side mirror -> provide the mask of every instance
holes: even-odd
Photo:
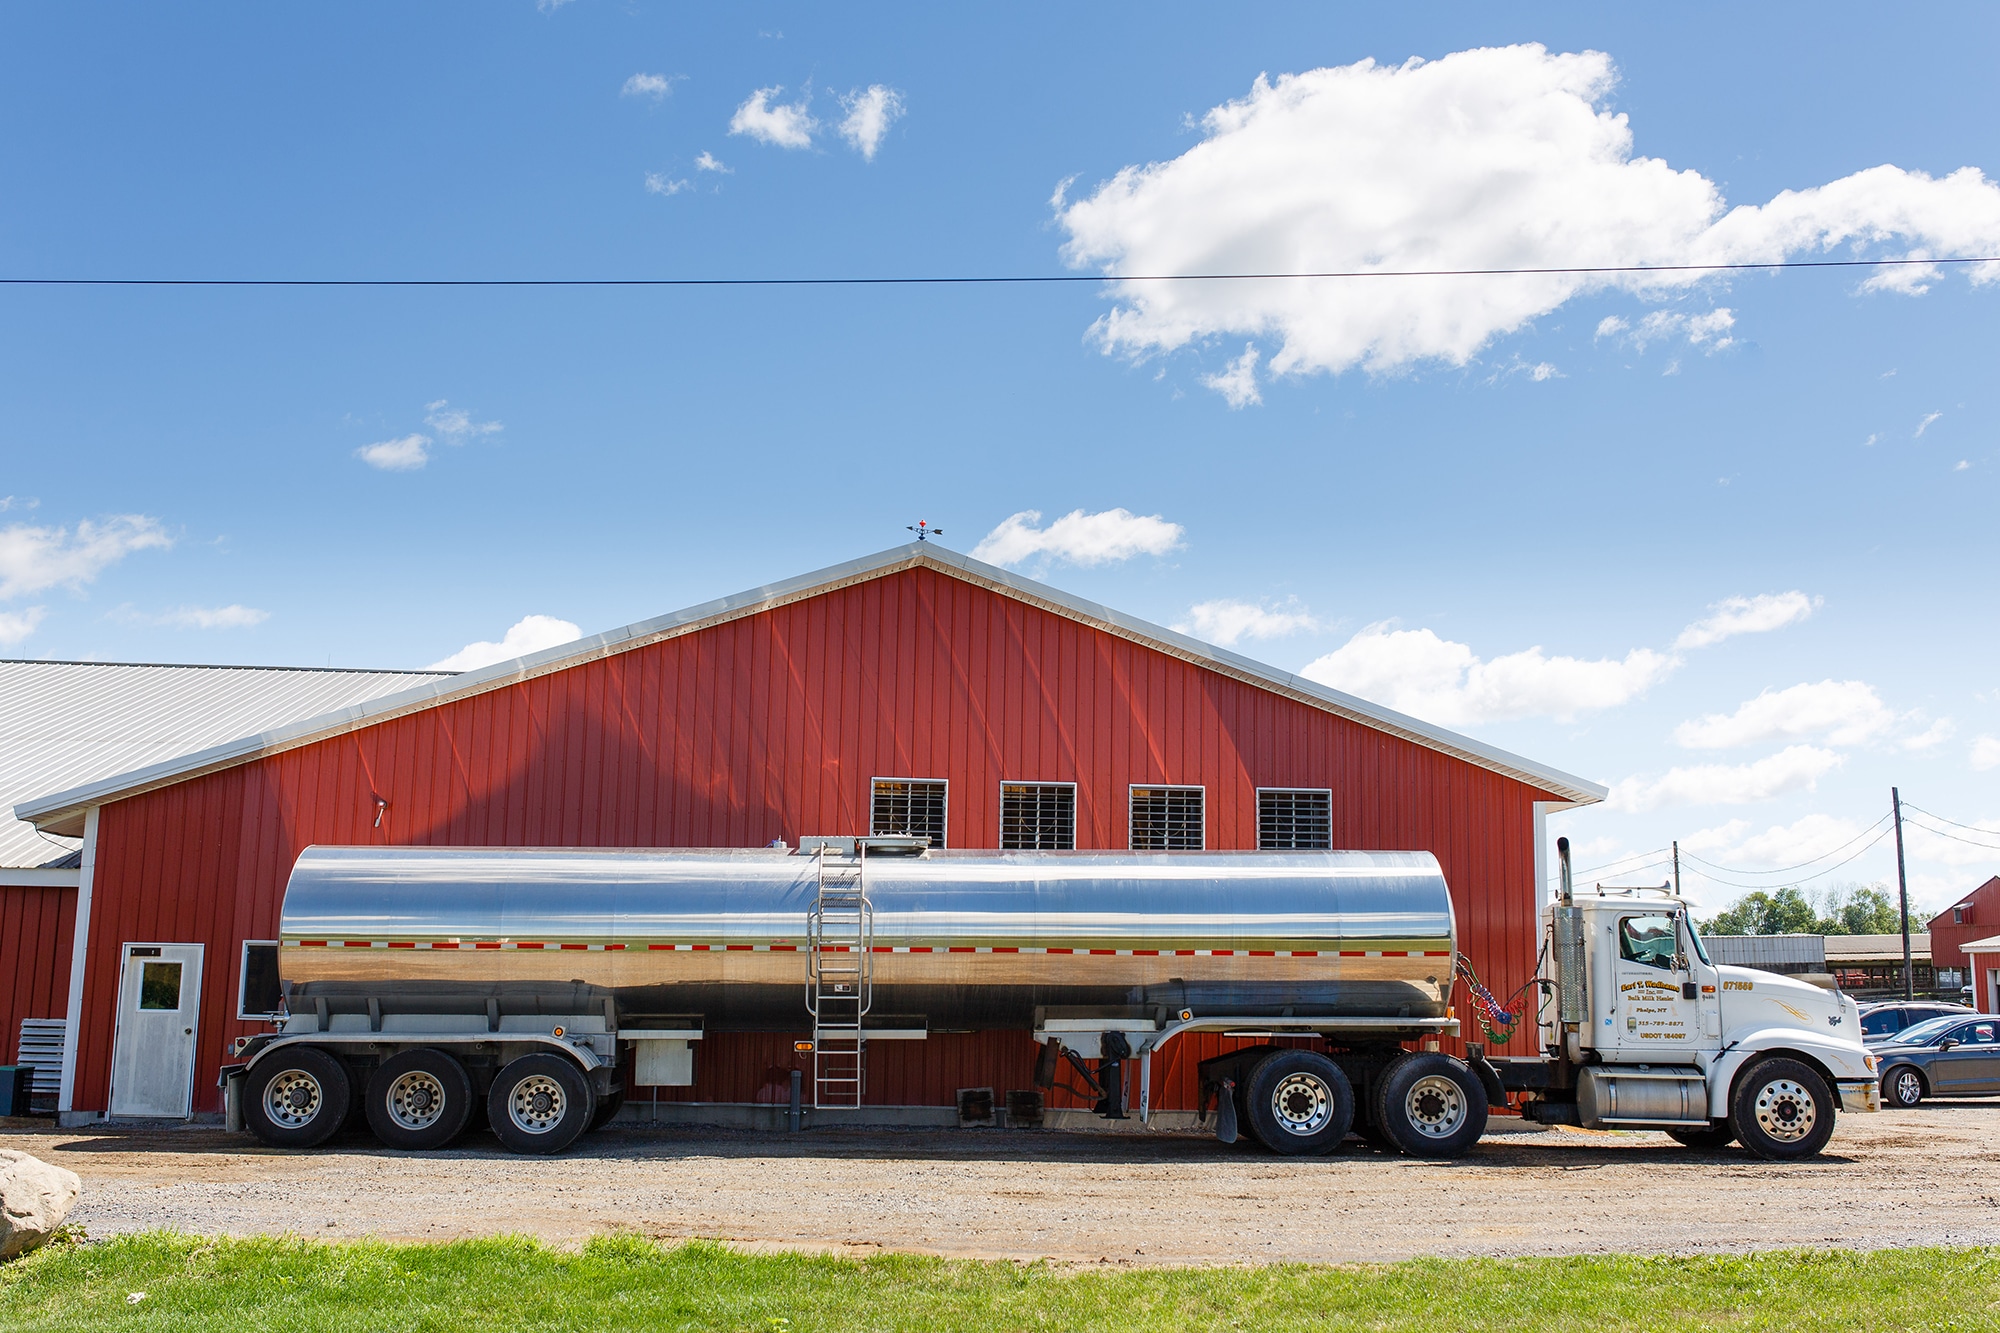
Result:
[[[1937,1045],[1937,1049],[1941,1052],[1949,1051],[1960,1044],[1955,1038],[1943,1038]]]

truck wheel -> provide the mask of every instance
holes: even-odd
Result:
[[[1380,1132],[1392,1145],[1413,1156],[1447,1158],[1464,1154],[1484,1133],[1488,1116],[1485,1090],[1475,1074],[1463,1063],[1440,1053],[1405,1053],[1383,1071],[1378,1084],[1375,1122]]]
[[[403,1151],[434,1151],[448,1146],[463,1133],[471,1112],[472,1084],[459,1060],[437,1049],[418,1049],[399,1053],[380,1064],[369,1079],[365,1108],[370,1127],[384,1146]]]
[[[610,1123],[624,1103],[627,1089],[622,1085],[598,1100],[597,1107],[586,1132],[595,1132]]]
[[[1893,1106],[1906,1109],[1917,1107],[1927,1093],[1922,1076],[1913,1066],[1898,1066],[1883,1077],[1882,1088],[1884,1101]]]
[[[1275,1152],[1286,1155],[1332,1152],[1344,1139],[1353,1121],[1353,1092],[1344,1071],[1326,1057],[1310,1051],[1286,1050],[1266,1057],[1253,1068],[1246,1082],[1247,1119],[1260,1143]]]
[[[249,1072],[245,1088],[244,1118],[246,1127],[265,1145],[286,1148],[310,1148],[320,1146],[340,1130],[350,1106],[350,1077],[340,1061],[324,1050],[308,1046],[285,1046],[268,1055]]]
[[[1255,1065],[1248,1070],[1242,1070],[1233,1093],[1236,1109],[1239,1140],[1258,1146],[1264,1146],[1255,1123],[1251,1116],[1248,1089],[1250,1075],[1254,1073]]]
[[[515,1153],[555,1154],[569,1147],[586,1129],[596,1108],[589,1081],[574,1062],[553,1053],[534,1053],[512,1060],[496,1077],[487,1096],[488,1123],[503,1147]]]
[[[1799,1061],[1780,1057],[1758,1062],[1740,1074],[1731,1101],[1730,1125],[1743,1146],[1755,1155],[1772,1160],[1793,1160],[1813,1156],[1822,1149],[1833,1131],[1836,1103],[1824,1079],[1811,1067]]]
[[[1698,1150],[1720,1150],[1735,1140],[1736,1135],[1726,1120],[1712,1123],[1711,1127],[1706,1129],[1678,1129],[1666,1131],[1670,1137],[1685,1147]]]

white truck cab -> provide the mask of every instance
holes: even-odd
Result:
[[[1563,870],[1563,895],[1545,911],[1540,1017],[1544,1061],[1495,1060],[1502,1082],[1524,1094],[1523,1113],[1541,1122],[1664,1130],[1688,1146],[1719,1147],[1734,1139],[1762,1157],[1795,1158],[1816,1154],[1830,1137],[1837,1112],[1879,1110],[1878,1062],[1862,1043],[1858,1006],[1851,997],[1776,974],[1713,963],[1706,954],[1685,901],[1664,888],[1571,890],[1566,839],[1558,841]]]

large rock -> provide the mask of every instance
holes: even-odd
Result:
[[[81,1193],[81,1183],[77,1174],[18,1151],[0,1149],[0,1261],[10,1260],[44,1244],[64,1220]]]

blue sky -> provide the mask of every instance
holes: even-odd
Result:
[[[7,289],[0,311],[0,652],[25,656],[405,667],[434,663],[537,615],[596,631],[892,545],[921,517],[965,550],[1008,523],[1015,567],[1146,617],[1238,636],[1234,645],[1620,788],[1616,803],[1564,817],[1589,866],[1681,840],[1730,872],[1688,887],[1712,905],[1870,829],[1895,782],[1926,811],[2000,831],[2000,708],[1993,544],[2000,283],[1929,273],[1922,293],[1873,290],[1851,269],[1521,295],[1520,278],[1173,296],[1088,285],[989,289],[465,290]],[[606,277],[1044,273],[1155,265],[1446,266],[1983,252],[2000,158],[1991,7],[1930,10],[1951,42],[1899,42],[1874,10],[1430,6],[1416,19],[1319,5],[875,8],[761,5],[706,16],[659,4],[9,8],[0,23],[0,268],[7,276]],[[2000,833],[1938,827],[1969,841],[1913,836],[1916,897],[1940,906],[2000,868]],[[1891,875],[1885,843],[1807,886]],[[1721,215],[1793,191],[1796,217]],[[1547,53],[1466,56],[1534,42]]]

